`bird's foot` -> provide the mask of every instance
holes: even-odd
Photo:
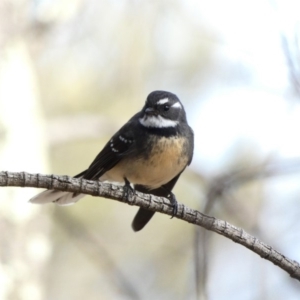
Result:
[[[128,178],[124,178],[125,184],[123,187],[123,199],[129,200],[129,196],[131,195],[132,196],[134,195],[135,191],[130,184],[130,182],[126,179]]]
[[[177,200],[175,196],[171,191],[168,197],[168,198],[170,201],[173,208],[173,213],[172,211],[171,219],[177,214],[178,210],[178,204]]]

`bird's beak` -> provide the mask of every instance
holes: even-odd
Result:
[[[155,109],[150,107],[146,108],[145,111],[146,115],[157,115],[157,113]]]

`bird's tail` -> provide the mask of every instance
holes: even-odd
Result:
[[[135,231],[139,231],[144,228],[144,227],[150,220],[153,216],[155,212],[154,211],[146,210],[142,208],[140,208],[135,216],[135,217],[132,223],[132,229]]]
[[[45,191],[40,193],[34,197],[29,200],[29,202],[36,204],[44,204],[53,202],[57,204],[62,206],[74,204],[75,203],[80,199],[86,195],[82,194],[75,194],[72,192],[65,192],[53,190],[47,190]]]
[[[38,194],[34,197],[29,200],[29,202],[36,204],[44,204],[53,202],[61,206],[65,206],[74,204],[75,203],[83,197],[86,195],[82,194],[76,194],[72,192],[65,192],[53,190],[47,190]],[[86,170],[82,172],[73,177],[75,178],[82,178],[86,172]]]

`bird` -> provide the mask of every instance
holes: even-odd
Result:
[[[149,94],[142,109],[137,113],[113,135],[87,169],[75,176],[77,178],[113,182],[124,184],[124,191],[132,192],[137,191],[162,197],[167,197],[173,206],[173,216],[177,211],[177,200],[172,190],[181,174],[192,161],[194,144],[194,134],[192,129],[188,124],[184,106],[176,95],[168,91],[157,90]],[[28,201],[35,204],[54,203],[61,205],[68,205],[74,203],[86,195],[54,190],[45,190]],[[139,232],[150,220],[155,215],[153,211],[140,208],[132,221],[132,229]]]

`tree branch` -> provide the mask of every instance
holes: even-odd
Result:
[[[102,183],[98,181],[94,181],[75,178],[68,176],[47,175],[37,174],[32,174],[24,172],[10,172],[2,171],[0,174],[0,186],[32,187],[58,190],[85,194],[95,196],[99,196],[110,199],[162,213],[172,215],[173,209],[168,199],[138,192],[133,195],[129,195],[127,200],[123,196],[123,187],[107,183]],[[299,263],[286,257],[268,245],[262,242],[242,229],[232,225],[225,221],[217,219],[213,217],[205,215],[182,204],[179,204],[177,213],[175,217],[184,221],[203,227],[208,230],[212,231],[232,240],[233,241],[244,246],[257,254],[263,258],[268,260],[290,274],[290,276],[300,281],[300,267]]]

